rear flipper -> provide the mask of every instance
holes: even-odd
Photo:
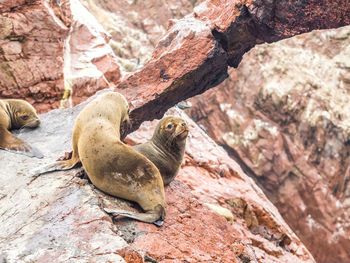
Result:
[[[152,223],[159,227],[163,226],[165,213],[164,212],[164,208],[159,205],[153,210],[149,211],[145,213],[140,213],[123,210],[113,209],[104,208],[105,212],[114,216],[118,216],[119,215],[138,220],[144,222],[148,223]]]
[[[31,172],[31,173],[33,177],[37,177],[43,174],[56,171],[60,171],[69,170],[74,168],[78,166],[79,163],[80,165],[80,161],[78,158],[75,162],[73,159],[68,159],[70,160],[59,161],[55,163],[44,166],[37,169]]]
[[[6,130],[2,130],[1,132],[0,130],[0,148],[10,152],[21,154],[31,157],[35,157],[40,159],[44,157],[42,153],[37,149],[34,147],[32,147],[28,144],[22,140],[18,138],[11,133]]]

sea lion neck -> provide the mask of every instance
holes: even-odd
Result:
[[[11,102],[11,100],[5,100],[5,106],[6,104],[5,110],[10,120],[8,125],[8,129],[10,130],[17,127],[18,123],[16,118],[15,117],[17,112],[13,106]]]
[[[172,156],[174,159],[178,159],[178,158],[181,154],[181,146],[177,144],[176,140],[174,138],[173,140],[166,136],[166,135],[159,133],[159,130],[157,130],[150,141],[151,145],[152,144],[162,152]]]

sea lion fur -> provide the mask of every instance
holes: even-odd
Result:
[[[133,149],[145,156],[154,163],[161,173],[164,185],[168,185],[175,177],[178,173],[184,156],[186,141],[189,131],[188,126],[184,119],[172,116],[167,116],[160,120],[157,125],[151,139],[141,145],[132,146]]]
[[[71,159],[57,162],[43,170],[39,171],[36,175],[56,170],[65,170],[73,168],[81,161],[83,167],[92,183],[99,189],[108,194],[118,197],[137,202],[146,213],[138,213],[121,210],[110,210],[106,208],[106,212],[116,215],[120,215],[136,219],[144,222],[162,224],[165,214],[165,201],[163,181],[157,167],[145,157],[120,141],[126,134],[127,128],[130,124],[128,115],[129,109],[127,101],[120,93],[114,92],[109,92],[101,95],[89,103],[79,114],[75,122],[72,141],[73,143],[73,151]]]
[[[6,99],[4,100],[0,100],[0,148],[11,152],[23,154],[32,157],[43,158],[42,153],[24,141],[12,134],[9,130],[15,129],[30,128],[37,128],[40,124],[40,120],[33,106],[26,101],[17,99]]]

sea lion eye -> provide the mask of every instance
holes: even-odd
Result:
[[[27,115],[23,115],[25,116],[21,116],[21,118],[24,120],[26,120],[30,117]]]
[[[185,124],[187,123],[183,122],[182,121],[181,126],[185,127],[187,125]]]
[[[173,124],[169,123],[167,126],[168,129],[171,129],[173,126]]]

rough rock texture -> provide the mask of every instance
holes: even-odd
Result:
[[[137,110],[133,110],[134,130],[144,120],[151,120],[162,115],[167,108],[182,100],[201,93],[210,88],[215,86],[227,78],[227,66],[237,67],[242,58],[243,54],[259,43],[275,41],[315,29],[335,27],[350,24],[350,6],[346,0],[337,2],[329,1],[315,1],[309,2],[281,1],[270,2],[252,1],[244,4],[240,2],[230,1],[212,1],[208,0],[196,7],[193,13],[179,20],[171,22],[167,33],[158,43],[148,63],[139,71],[126,78],[117,86],[117,90],[123,93]],[[331,23],[329,19],[334,15],[336,16]],[[327,12],[335,12],[326,16]]]
[[[330,28],[350,24],[348,0],[338,1],[213,1],[208,0],[196,8],[193,13],[178,21],[172,21],[166,34],[158,44],[149,61],[144,68],[132,75],[127,76],[117,87],[130,101],[133,109],[134,130],[144,121],[159,117],[171,106],[184,99],[205,91],[223,81],[227,76],[227,66],[238,66],[244,53],[257,44],[274,41],[319,28]],[[93,19],[86,19],[82,25],[72,14],[72,5],[80,3],[76,1],[19,1],[13,0],[0,2],[0,21],[2,30],[0,36],[0,96],[25,98],[32,102],[34,97],[39,103],[35,106],[41,111],[55,106],[61,98],[70,105],[69,95],[78,91],[80,97],[91,95],[97,89],[109,86],[109,82],[118,83],[120,74],[113,54],[102,39],[106,39],[108,35],[95,23],[89,27]],[[283,245],[289,241],[273,228],[257,227],[252,231]],[[229,202],[244,219],[255,211],[247,205],[248,201],[239,198]],[[55,247],[55,251],[65,259],[75,257],[84,261],[85,252],[92,248],[86,247],[80,255],[73,247],[67,250]],[[48,135],[62,143],[62,139],[54,135],[61,129],[62,133],[70,131],[63,124],[68,123],[69,118],[65,116],[57,127],[53,125]],[[138,254],[129,249],[121,242],[114,245],[123,257],[140,258]],[[25,157],[15,163],[7,158],[2,158],[2,167],[16,167]],[[254,245],[268,251],[276,257],[280,253],[254,240]],[[31,159],[24,164],[24,171],[36,166],[40,161]],[[28,178],[17,183],[23,187],[12,195],[15,200],[25,188]],[[249,226],[255,226],[258,218],[250,215]],[[55,152],[47,143],[45,154],[53,151],[49,158],[53,158]],[[45,136],[36,134],[40,144],[45,145]],[[95,255],[113,253],[110,249],[104,249]],[[63,242],[69,242],[64,238],[65,233],[58,237],[52,236]],[[22,233],[21,225],[17,224],[18,228],[11,234]],[[81,37],[74,37],[75,30],[82,30]],[[99,54],[104,53],[106,57],[96,56],[90,51],[95,51]],[[36,211],[40,205],[28,209],[29,213]],[[187,190],[183,189],[178,194],[175,185],[173,191],[178,195]],[[4,193],[13,192],[4,185]],[[339,256],[344,259],[344,251],[340,249]],[[310,217],[309,225],[313,226],[314,218]],[[309,193],[308,183],[304,188],[305,193]],[[47,118],[59,120],[54,114]],[[40,220],[49,221],[39,213]],[[84,247],[85,243],[78,243],[76,247]],[[318,213],[317,209],[310,207],[314,214]],[[320,247],[320,255],[324,255],[324,249]],[[49,106],[43,107],[42,98]],[[205,165],[199,170],[212,168]],[[293,173],[301,176],[297,168]],[[24,257],[31,254],[23,251]],[[56,150],[62,152],[60,144]],[[74,183],[75,187],[81,183],[77,178],[78,183]],[[13,256],[11,248],[7,253]],[[14,202],[6,198],[4,202]],[[19,244],[14,241],[9,246]],[[309,255],[306,251],[300,255]],[[63,82],[63,74],[67,76]],[[294,156],[290,152],[287,157]],[[326,200],[321,196],[318,200]],[[311,188],[316,184],[312,181]],[[77,51],[73,49],[80,45]],[[55,192],[54,196],[61,196]],[[74,43],[74,38],[79,41]]]
[[[193,108],[188,113],[220,144],[225,146],[230,154],[244,167],[246,172],[256,180],[270,199],[278,208],[284,218],[310,250],[318,262],[350,262],[350,209],[350,167],[350,63],[350,26],[335,30],[315,32],[271,45],[264,45],[257,47],[247,54],[237,70],[232,71],[228,80],[218,87],[192,99]]]
[[[73,18],[73,24],[65,41],[64,68],[64,84],[65,92],[62,103],[62,107],[70,107],[84,101],[98,90],[110,87],[110,85],[119,83],[121,76],[116,56],[109,45],[107,44],[111,36],[110,36],[96,20],[94,16],[90,14],[78,0],[70,0],[70,6]]]
[[[56,97],[61,97],[63,93],[63,51],[64,45],[63,40],[68,33],[72,21],[68,3],[65,1],[30,1],[17,1],[0,1],[0,8],[0,98],[24,98],[31,103],[33,103],[39,111],[52,108],[57,108],[59,103]]]
[[[75,94],[73,102],[77,103],[92,95],[99,89],[109,87],[109,82],[117,84],[121,76],[114,53],[107,42],[110,37],[96,21],[77,0],[68,1],[64,0],[51,1],[45,0],[38,0],[34,1],[1,1],[0,6],[0,98],[20,98],[25,99],[34,105],[40,113],[60,106],[72,106],[71,93]]]
[[[284,221],[276,209],[250,178],[245,175],[237,164],[184,114],[178,110],[171,110],[171,114],[180,115],[189,122],[190,130],[184,164],[178,177],[166,189],[166,197],[167,203],[165,224],[161,228],[127,219],[117,220],[115,225],[102,208],[106,206],[127,209],[136,209],[130,203],[104,194],[96,189],[85,179],[81,179],[79,169],[63,172],[57,172],[43,175],[35,179],[30,175],[29,171],[43,165],[50,163],[71,149],[71,136],[74,119],[83,106],[79,106],[73,109],[55,110],[41,116],[42,124],[37,130],[23,130],[18,136],[44,151],[46,158],[41,160],[0,150],[0,166],[7,168],[0,171],[0,178],[2,182],[0,190],[0,254],[3,261],[15,262],[148,262],[152,259],[163,262],[315,262],[311,255]],[[143,124],[140,130],[130,135],[129,142],[141,142],[152,135],[156,122]],[[231,226],[224,217],[209,210],[205,203],[220,205],[230,210],[234,216],[234,221]]]
[[[178,101],[203,92],[227,78],[227,66],[237,67],[244,53],[257,44],[275,41],[315,29],[339,27],[350,23],[348,0],[303,2],[297,1],[226,1],[208,0],[196,7],[193,13],[178,21],[172,21],[166,34],[158,44],[149,61],[143,69],[125,80],[118,88],[130,94],[130,98],[136,105],[148,95],[139,96],[141,92],[157,86],[156,90],[152,90],[152,103],[147,103],[141,112],[135,112],[136,128],[145,118],[144,113],[148,114],[147,120],[159,116],[167,109]],[[57,106],[58,100],[63,98],[61,106],[70,105],[70,95],[75,92],[82,98],[90,96],[94,91],[108,86],[109,81],[117,83],[121,77],[115,58],[102,39],[108,35],[95,23],[93,18],[86,18],[85,11],[78,0],[60,1],[38,0],[30,3],[26,1],[11,1],[0,5],[1,22],[4,29],[0,39],[1,71],[1,90],[8,91],[0,95],[2,97],[34,98],[33,93],[38,93],[38,101],[44,97],[50,104],[49,108]],[[53,88],[56,93],[43,95],[41,91]],[[40,111],[44,110],[43,104],[36,106]],[[66,77],[63,82],[63,70]],[[65,54],[62,53],[65,44]]]
[[[101,25],[111,34],[112,38],[109,43],[116,55],[122,70],[126,72],[132,72],[143,67],[151,57],[154,48],[160,39],[167,31],[169,19],[179,19],[192,12],[195,4],[197,5],[204,0],[172,0],[168,1],[154,0],[150,1],[120,0],[111,1],[91,0],[81,0],[84,5],[96,18]]]

